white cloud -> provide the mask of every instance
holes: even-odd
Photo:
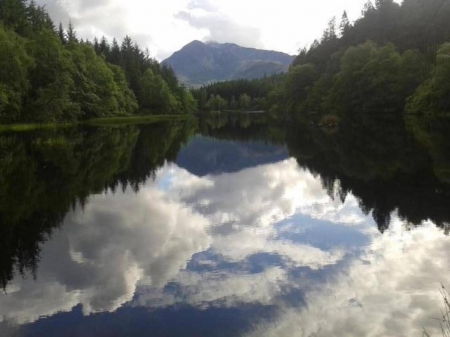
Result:
[[[202,11],[194,11],[196,10],[188,12],[184,11],[179,12],[175,17],[184,21],[193,27],[203,30],[208,31],[208,35],[202,39],[204,39],[221,43],[229,43],[230,41],[241,46],[247,46],[259,48],[264,48],[260,29],[251,25],[238,23],[229,17],[218,13],[205,13]]]
[[[98,0],[94,1],[78,0],[37,0],[37,4],[45,4],[51,16],[56,23],[60,21],[67,27],[68,21],[72,21],[79,36],[83,38],[93,39],[95,36],[100,37],[104,35],[111,40],[114,36],[120,42],[127,34],[138,42],[140,46],[144,48],[148,47],[152,55],[160,60],[164,59],[187,43],[195,39],[203,39],[207,32],[190,26],[186,22],[175,17],[176,13],[188,6],[189,0],[166,1],[116,0]]]
[[[212,40],[235,43],[250,47],[258,47],[296,54],[298,49],[310,44],[314,39],[320,37],[330,18],[336,15],[338,22],[343,11],[347,10],[351,19],[357,19],[366,0],[341,0],[337,1],[323,0],[304,0],[300,1],[284,0],[270,1],[248,0],[171,0],[167,1],[115,0],[36,0],[40,4],[45,4],[55,22],[61,21],[66,25],[71,18],[80,36],[91,39],[95,36],[117,37],[120,41],[126,34],[134,37],[141,46],[149,48],[153,56],[162,60],[192,40]]]
[[[421,336],[423,326],[433,335],[440,335],[440,331],[436,327],[437,322],[430,317],[440,317],[439,311],[443,304],[440,292],[440,282],[450,285],[450,279],[447,272],[450,267],[450,242],[443,232],[433,224],[427,224],[410,232],[405,232],[402,222],[397,218],[391,229],[372,243],[361,258],[355,261],[332,281],[315,289],[307,294],[307,307],[300,309],[287,309],[281,313],[275,324],[270,325],[263,323],[249,335],[256,336],[357,336]]]

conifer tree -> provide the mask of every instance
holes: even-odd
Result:
[[[114,38],[112,42],[111,49],[110,53],[106,56],[106,58],[110,63],[121,66],[122,64],[122,60],[120,47],[116,39]]]
[[[60,21],[58,29],[58,35],[60,40],[62,44],[66,44],[67,43],[66,34],[63,27],[62,23]]]
[[[347,13],[348,12],[344,11],[342,17],[341,22],[339,26],[340,31],[340,35],[341,37],[345,35],[350,27],[349,19],[348,18]]]
[[[26,0],[1,0],[0,5],[0,20],[3,20],[5,26],[12,29],[18,33],[23,34],[26,32],[28,24],[27,20],[26,11],[27,5]]]
[[[67,39],[68,43],[78,42],[77,35],[75,31],[74,27],[71,21],[69,21],[69,24],[67,32]]]
[[[99,49],[99,53],[104,55],[107,56],[110,50],[110,46],[105,36],[102,36],[101,41],[100,39]]]

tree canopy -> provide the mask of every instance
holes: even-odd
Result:
[[[196,106],[190,92],[179,83],[172,69],[161,65],[128,36],[120,44],[114,39],[111,44],[105,37],[93,42],[80,40],[71,21],[66,30],[60,22],[57,29],[44,7],[25,0],[0,0],[0,122],[60,122],[101,117],[124,116],[134,114],[184,114],[192,112]]]

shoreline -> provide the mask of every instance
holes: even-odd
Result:
[[[4,124],[0,124],[0,132],[4,132],[11,131],[15,132],[37,130],[42,130],[51,129],[72,127],[80,125],[96,126],[100,126],[128,124],[146,124],[159,122],[163,121],[180,120],[193,118],[193,115],[153,115],[149,116],[139,116],[98,118],[82,121],[54,123],[26,123]]]

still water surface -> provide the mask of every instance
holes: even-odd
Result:
[[[442,306],[440,283],[449,285],[450,247],[445,221],[438,225],[425,218],[413,224],[400,208],[380,217],[380,209],[367,210],[361,197],[350,193],[338,195],[340,181],[333,181],[336,191],[332,190],[323,175],[301,164],[301,159],[292,157],[292,148],[279,137],[248,136],[252,131],[245,122],[234,127],[243,128],[240,135],[225,136],[225,126],[190,125],[186,122],[150,125],[1,135],[1,277],[4,289],[0,296],[0,336],[421,336],[423,327],[439,336],[434,319]]]

